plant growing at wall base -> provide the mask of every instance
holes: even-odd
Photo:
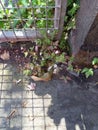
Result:
[[[83,68],[82,73],[84,73],[87,79],[89,76],[93,76],[94,74],[94,69],[98,68],[98,58],[96,57],[95,58],[94,57],[92,61],[91,65],[92,63],[92,68],[86,68],[88,67]]]
[[[94,73],[92,68],[87,68],[85,67],[82,71],[81,73],[84,73],[87,79],[89,76],[93,76]]]

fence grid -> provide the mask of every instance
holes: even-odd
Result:
[[[65,7],[66,5],[66,0],[45,0],[7,0],[0,0],[0,42],[9,41],[20,41],[31,40],[35,38],[41,38],[42,36],[40,32],[42,31],[49,32],[47,33],[52,32],[56,30],[58,31],[60,24],[60,17],[62,4],[64,4],[64,1],[65,1]]]

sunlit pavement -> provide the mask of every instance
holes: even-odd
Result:
[[[16,67],[11,65],[12,64],[4,64],[0,63],[0,130],[98,130],[98,96],[97,92],[95,93],[88,90],[83,90],[79,89],[76,83],[66,83],[62,80],[54,80],[47,82],[36,82],[36,87],[34,91],[30,91],[28,87],[28,84],[33,81],[29,80],[29,82],[26,76],[25,78],[22,73],[19,73],[19,71],[17,71]]]

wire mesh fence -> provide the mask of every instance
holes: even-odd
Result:
[[[50,33],[55,31],[56,29],[58,32],[60,25],[60,17],[63,11],[63,18],[66,7],[66,0],[8,0],[0,0],[0,42],[5,41],[12,41],[31,40],[34,38],[41,38],[42,36],[40,32],[46,32]],[[64,8],[65,9],[61,10],[63,4],[64,4]]]

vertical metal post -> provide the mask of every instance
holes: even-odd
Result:
[[[64,23],[64,19],[66,12],[67,4],[67,0],[55,0],[56,7],[55,10],[55,16],[54,25],[55,29],[58,29],[58,32],[55,39],[58,40],[60,40],[62,35]]]
[[[59,28],[60,15],[61,9],[61,0],[55,0],[55,9],[54,22],[54,28],[57,29]]]

